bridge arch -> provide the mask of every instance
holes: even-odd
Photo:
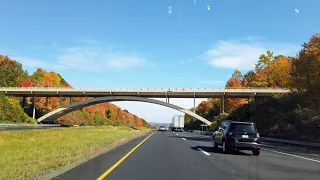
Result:
[[[141,97],[129,96],[109,96],[105,97],[102,97],[90,99],[85,101],[77,102],[61,108],[59,108],[51,112],[50,112],[39,118],[38,117],[38,122],[40,122],[44,120],[53,120],[57,119],[62,116],[71,112],[88,106],[97,104],[105,102],[124,101],[136,101],[149,103],[156,104],[174,109],[187,114],[199,120],[208,125],[211,125],[211,122],[204,118],[190,111],[176,105],[168,103],[158,100]]]

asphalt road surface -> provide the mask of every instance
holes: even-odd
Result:
[[[131,141],[117,148],[87,162],[58,176],[54,179],[66,180],[67,179],[87,180],[99,178],[109,170],[108,174],[103,178],[110,180],[173,180],[181,179],[182,180],[234,180],[232,179],[241,180],[253,179],[266,180],[282,180],[286,179],[291,180],[300,180],[304,179],[309,180],[320,180],[320,159],[318,156],[298,155],[293,152],[283,152],[265,147],[261,152],[260,156],[253,156],[251,151],[236,151],[230,154],[223,154],[220,149],[216,150],[212,148],[211,138],[195,134],[165,131],[167,132],[157,132],[152,135],[146,140],[129,155],[124,156],[129,152],[148,136],[141,137]],[[122,163],[116,163],[121,159]]]

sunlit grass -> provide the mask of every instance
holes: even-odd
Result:
[[[60,167],[71,163],[109,146],[113,143],[122,138],[127,137],[143,131],[139,130],[133,130],[132,128],[124,127],[75,127],[73,128],[59,128],[35,130],[11,131],[0,131],[0,179],[33,179],[47,170]]]

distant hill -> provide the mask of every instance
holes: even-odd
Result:
[[[162,126],[169,127],[170,125],[170,123],[164,123],[152,122],[148,122],[148,124],[150,124],[152,126],[158,127]]]

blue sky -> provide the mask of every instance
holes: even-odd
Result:
[[[0,15],[0,53],[5,54],[22,63],[25,69],[32,73],[36,68],[41,67],[49,71],[55,71],[59,73],[74,87],[100,88],[123,87],[203,87],[222,88],[234,69],[238,68],[244,73],[253,67],[259,55],[269,49],[277,54],[294,55],[298,52],[303,42],[307,41],[311,34],[320,31],[320,23],[319,0],[270,0],[266,1],[248,0],[122,0],[98,0],[94,1],[84,0],[34,0],[30,1],[20,0],[2,0]],[[152,113],[145,112],[149,105],[122,102],[117,104],[151,121],[167,121],[176,111],[156,106],[154,111],[161,112],[164,117],[154,117]],[[179,99],[172,102],[188,108],[192,105],[192,100]]]

